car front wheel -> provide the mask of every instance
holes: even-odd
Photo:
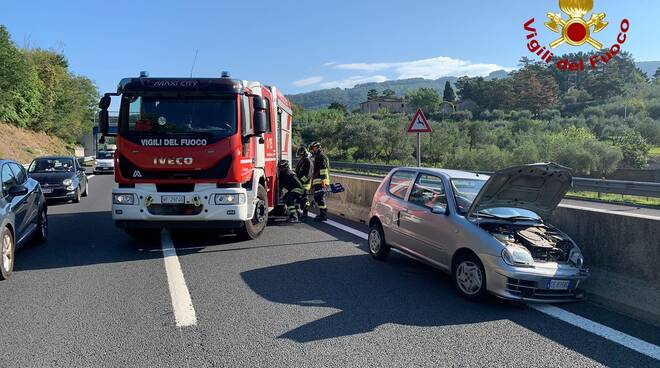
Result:
[[[9,228],[5,227],[0,234],[0,246],[1,250],[0,261],[0,280],[3,280],[9,278],[13,270],[14,262],[14,257],[15,245],[13,236]]]
[[[482,264],[478,258],[472,254],[464,254],[459,256],[455,262],[452,272],[455,286],[460,295],[467,299],[475,301],[480,301],[485,300],[488,296],[486,285],[486,275]]]
[[[42,244],[47,241],[48,229],[48,222],[47,211],[44,207],[40,213],[38,221],[37,228],[35,232],[34,238],[37,244]]]
[[[386,243],[382,227],[379,223],[375,223],[370,226],[368,237],[368,242],[369,252],[373,258],[380,260],[386,259],[390,251],[390,247]]]

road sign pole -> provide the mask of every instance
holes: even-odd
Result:
[[[421,134],[419,133],[417,133],[417,167],[421,167]]]

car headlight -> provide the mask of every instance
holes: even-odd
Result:
[[[506,247],[502,252],[502,257],[504,261],[508,264],[512,266],[525,267],[534,267],[534,261],[532,256],[530,252],[526,248],[518,247]]]
[[[95,166],[98,166],[99,165],[99,161],[95,160],[94,162]]]
[[[64,179],[62,182],[63,185],[67,186],[71,186],[72,182],[72,179],[67,178],[69,179]]]
[[[135,196],[132,194],[113,194],[113,204],[126,205],[131,205],[135,204]]]
[[[573,248],[569,254],[569,261],[574,265],[579,268],[582,268],[584,261],[583,255],[582,255],[580,250],[576,248]]]
[[[230,194],[215,194],[213,198],[215,205],[229,205],[244,204],[246,200],[244,194],[240,193],[232,193]]]

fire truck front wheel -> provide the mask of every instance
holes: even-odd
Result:
[[[244,222],[244,226],[238,230],[238,235],[241,239],[248,240],[255,239],[259,237],[265,228],[268,221],[268,202],[266,189],[260,184],[257,191],[257,202],[255,205],[255,211],[252,219]]]

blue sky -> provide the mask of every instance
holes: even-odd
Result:
[[[121,77],[137,75],[140,70],[148,70],[152,76],[189,76],[196,49],[198,53],[194,76],[218,76],[222,70],[229,70],[234,77],[260,81],[280,87],[287,94],[335,86],[348,87],[360,82],[421,76],[435,78],[446,75],[482,75],[496,69],[515,67],[520,57],[528,55],[523,24],[534,16],[544,45],[557,37],[543,26],[548,11],[559,12],[557,0],[387,1],[358,0],[346,1],[224,1],[218,0],[162,1],[116,0],[111,2],[72,0],[63,1],[21,0],[3,0],[0,10],[0,24],[6,25],[18,45],[56,49],[65,53],[74,72],[91,77],[102,92],[113,91]],[[637,60],[660,60],[660,0],[595,0],[594,12],[605,12],[610,25],[594,37],[608,46],[614,43],[622,17],[630,18],[631,30],[623,49],[632,52]],[[578,50],[561,45],[556,53]]]

